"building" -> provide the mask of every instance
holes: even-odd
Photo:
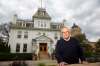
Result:
[[[80,27],[74,23],[72,27],[71,28],[71,36],[73,36],[74,38],[74,36],[83,34]]]
[[[51,17],[49,15],[46,11],[46,9],[42,8],[38,8],[37,12],[32,16],[32,20],[23,19],[19,19],[17,15],[14,15],[12,22],[12,23],[9,34],[9,44],[11,49],[11,53],[33,53],[37,55],[38,57],[38,54],[43,55],[47,54],[51,55],[53,52],[55,48],[55,45],[58,39],[60,39],[61,35],[60,30],[63,26],[65,26],[63,21],[61,22],[53,22],[51,21]],[[73,25],[71,28],[72,36],[79,35],[77,34],[82,34],[81,31],[80,27],[78,25],[74,24]]]
[[[63,25],[64,24],[60,22],[56,23],[51,21],[51,18],[44,8],[39,8],[36,13],[32,16],[32,20],[19,19],[17,15],[14,15],[10,31],[9,36],[9,44],[11,48],[11,53],[34,53],[38,55],[40,53],[47,53],[51,54],[52,53],[54,48],[55,48],[56,41],[60,38],[60,30]]]

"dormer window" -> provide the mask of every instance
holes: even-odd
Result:
[[[43,17],[45,14],[45,10],[43,13]]]
[[[30,27],[30,23],[26,23],[26,27]]]
[[[51,18],[47,12],[46,13],[46,9],[40,8],[42,9],[39,8],[37,12],[33,15],[33,21],[35,17],[36,18],[40,18],[49,19],[51,20]]]
[[[17,24],[18,26],[22,26],[22,22],[18,22]]]
[[[38,11],[38,15],[40,15],[40,13],[42,12]]]

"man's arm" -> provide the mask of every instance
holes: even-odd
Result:
[[[61,43],[59,39],[56,44],[55,52],[55,56],[58,62],[59,63],[63,62],[62,54],[61,49],[61,44],[59,43]]]
[[[83,48],[79,46],[79,56],[81,60],[82,61],[86,61],[83,51]]]
[[[80,56],[81,63],[85,63],[83,64],[87,63],[86,59],[83,52],[83,48],[79,45],[81,44],[77,44],[80,46],[78,46],[79,50],[78,48],[79,54],[79,58]]]

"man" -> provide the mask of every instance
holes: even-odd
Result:
[[[86,63],[86,61],[84,60],[86,60],[83,54],[83,51],[81,47],[80,46],[79,41],[74,38],[71,37],[71,32],[69,28],[67,27],[63,27],[61,30],[62,34],[62,38],[59,40],[57,42],[55,50],[55,56],[57,60],[58,64],[58,66],[64,66],[66,64],[75,64],[79,63],[79,58],[81,61],[81,63]]]

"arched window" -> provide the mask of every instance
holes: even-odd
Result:
[[[23,52],[27,52],[27,43],[24,43],[23,46]]]
[[[20,52],[20,44],[18,42],[16,45],[16,52]]]

